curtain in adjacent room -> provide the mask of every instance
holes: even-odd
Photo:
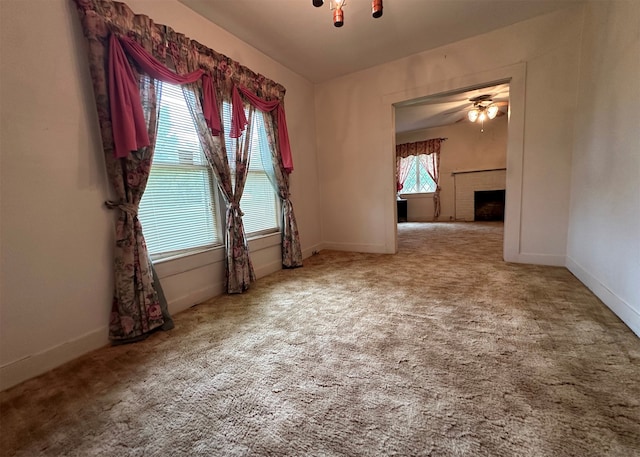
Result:
[[[439,169],[441,146],[447,138],[436,138],[416,142],[406,143],[396,145],[397,174],[400,178],[400,159],[412,156],[421,156],[420,160],[434,182],[436,186],[433,197],[434,201],[434,221],[439,217],[441,208],[440,201]],[[398,179],[398,186],[401,184]]]
[[[441,210],[440,198],[439,171],[439,165],[440,151],[426,155],[418,155],[420,161],[434,182],[436,186],[433,197],[434,203],[434,221],[439,217]]]
[[[396,159],[396,174],[397,192],[399,192],[404,188],[404,184],[409,173],[411,166],[411,162],[405,158],[397,156]]]

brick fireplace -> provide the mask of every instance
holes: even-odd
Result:
[[[454,178],[455,198],[455,220],[462,221],[487,220],[488,219],[476,219],[476,192],[492,191],[499,191],[501,194],[493,194],[492,199],[497,195],[502,203],[496,204],[501,207],[502,219],[497,220],[504,220],[504,198],[506,186],[506,169],[502,168],[500,169],[458,171],[453,173]],[[490,208],[481,210],[484,212],[489,210],[497,212],[498,210],[494,201]],[[480,215],[481,218],[486,216]]]

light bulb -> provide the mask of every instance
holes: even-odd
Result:
[[[478,118],[479,114],[479,111],[478,110],[474,108],[468,112],[468,118],[471,122],[475,122]]]
[[[498,106],[495,104],[491,104],[487,109],[487,115],[489,119],[494,119],[496,116],[499,110]]]
[[[486,115],[484,111],[483,111],[479,114],[478,119],[479,121],[484,122],[486,118]]]

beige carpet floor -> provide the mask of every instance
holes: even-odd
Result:
[[[400,224],[400,253],[394,256],[324,251],[306,261],[303,269],[278,272],[260,280],[244,295],[218,297],[176,316],[176,328],[136,344],[102,349],[0,394],[2,428],[1,451],[3,456],[386,456],[640,456],[640,340],[564,268],[511,264],[501,261],[502,224]]]

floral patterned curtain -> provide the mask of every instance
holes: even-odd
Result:
[[[408,176],[411,166],[411,162],[408,160],[403,160],[404,158],[397,156],[396,159],[396,172],[397,192],[399,192],[403,189],[405,181]]]
[[[218,100],[230,100],[235,87],[241,87],[252,94],[278,103],[278,135],[286,144],[278,144],[278,156],[288,173],[293,169],[283,106],[284,88],[234,61],[180,34],[165,26],[156,24],[148,17],[134,14],[125,4],[108,0],[75,0],[89,44],[89,51],[94,77],[94,85],[101,85],[95,91],[101,122],[105,155],[113,154],[113,133],[108,104],[109,96],[105,88],[105,68],[107,43],[113,34],[127,38],[122,39],[124,44],[141,44],[145,50],[137,57],[146,59],[145,52],[165,66],[172,65],[178,74],[184,75],[186,71],[203,73],[202,78],[192,83],[184,85],[186,98],[191,108],[205,153],[215,171],[222,192],[228,203],[227,214],[227,291],[232,292],[243,292],[255,278],[244,233],[239,204],[247,174],[248,146],[247,134],[238,140],[234,157],[229,165],[223,131],[216,127],[215,117],[222,111]],[[283,243],[283,252],[290,250],[289,246],[300,245],[294,221],[290,243]],[[165,73],[157,62],[147,61],[156,70]],[[288,213],[293,214],[290,201],[285,206]],[[242,105],[233,108],[243,110]],[[115,160],[110,156],[107,162]],[[127,156],[123,160],[133,160]],[[206,121],[201,125],[203,116]]]
[[[270,162],[263,157],[263,164],[271,183],[278,194],[282,204],[282,265],[286,268],[294,268],[302,266],[302,253],[296,221],[292,203],[290,199],[289,184],[289,174],[286,170],[283,164],[279,153],[277,132],[277,113],[273,111],[269,113],[262,113],[267,134],[267,138],[270,148]]]
[[[140,99],[150,144],[130,153],[126,158],[116,158],[114,154],[114,144],[109,104],[107,56],[109,51],[108,43],[112,30],[135,29],[141,38],[140,43],[150,53],[155,47],[151,24],[147,17],[133,17],[120,5],[89,2],[78,0],[77,4],[85,35],[88,41],[90,67],[97,106],[107,172],[116,199],[105,203],[109,208],[118,210],[114,256],[115,273],[114,296],[110,321],[110,338],[117,343],[139,339],[157,328],[171,328],[173,324],[166,308],[166,302],[148,255],[141,225],[138,219],[138,206],[146,186],[153,156],[157,122],[158,86],[152,78],[139,74],[132,68],[140,89]],[[113,9],[109,23],[105,19],[104,8]]]
[[[248,171],[250,129],[253,116],[253,109],[250,110],[247,122],[249,127],[245,133],[233,140],[234,151],[227,151],[225,137],[231,132],[225,132],[224,125],[220,124],[218,132],[212,132],[206,120],[202,104],[205,87],[202,83],[198,82],[182,86],[183,92],[195,124],[204,153],[215,174],[219,188],[225,200],[226,206],[225,229],[226,275],[226,288],[228,293],[241,293],[248,289],[251,282],[255,281],[255,275],[250,256],[242,219],[243,214],[240,209],[240,203]],[[186,51],[175,62],[176,70],[180,73],[195,71],[199,64],[199,54]],[[171,41],[179,43],[183,37],[169,34]],[[213,80],[204,80],[208,84],[214,84]],[[185,51],[190,48],[179,47]],[[244,108],[240,100],[240,109]],[[221,111],[220,104],[216,110]]]
[[[228,293],[238,293],[246,290],[251,282],[255,281],[255,276],[248,249],[242,218],[243,214],[240,208],[240,203],[248,174],[250,153],[251,131],[253,122],[254,108],[250,106],[247,118],[248,123],[244,134],[233,141],[235,150],[233,154],[226,150],[230,163],[235,162],[231,169],[234,173],[234,186],[233,193],[227,197],[226,232],[227,262],[227,272],[229,280]],[[235,289],[231,290],[232,279]]]
[[[441,188],[439,185],[439,165],[440,151],[427,155],[419,155],[420,161],[434,182],[436,186],[433,197],[434,201],[434,220],[437,220],[441,212],[440,195]]]
[[[447,138],[436,138],[417,142],[398,144],[396,146],[396,157],[400,157],[404,158],[409,156],[426,154],[427,155],[435,153],[440,153],[441,145]]]
[[[436,186],[433,197],[434,201],[434,221],[438,218],[441,210],[440,197],[441,188],[439,185],[439,168],[441,145],[447,138],[435,138],[422,141],[400,144],[396,145],[397,172],[400,177],[400,163],[401,159],[414,155],[419,156],[421,162],[433,180]]]

